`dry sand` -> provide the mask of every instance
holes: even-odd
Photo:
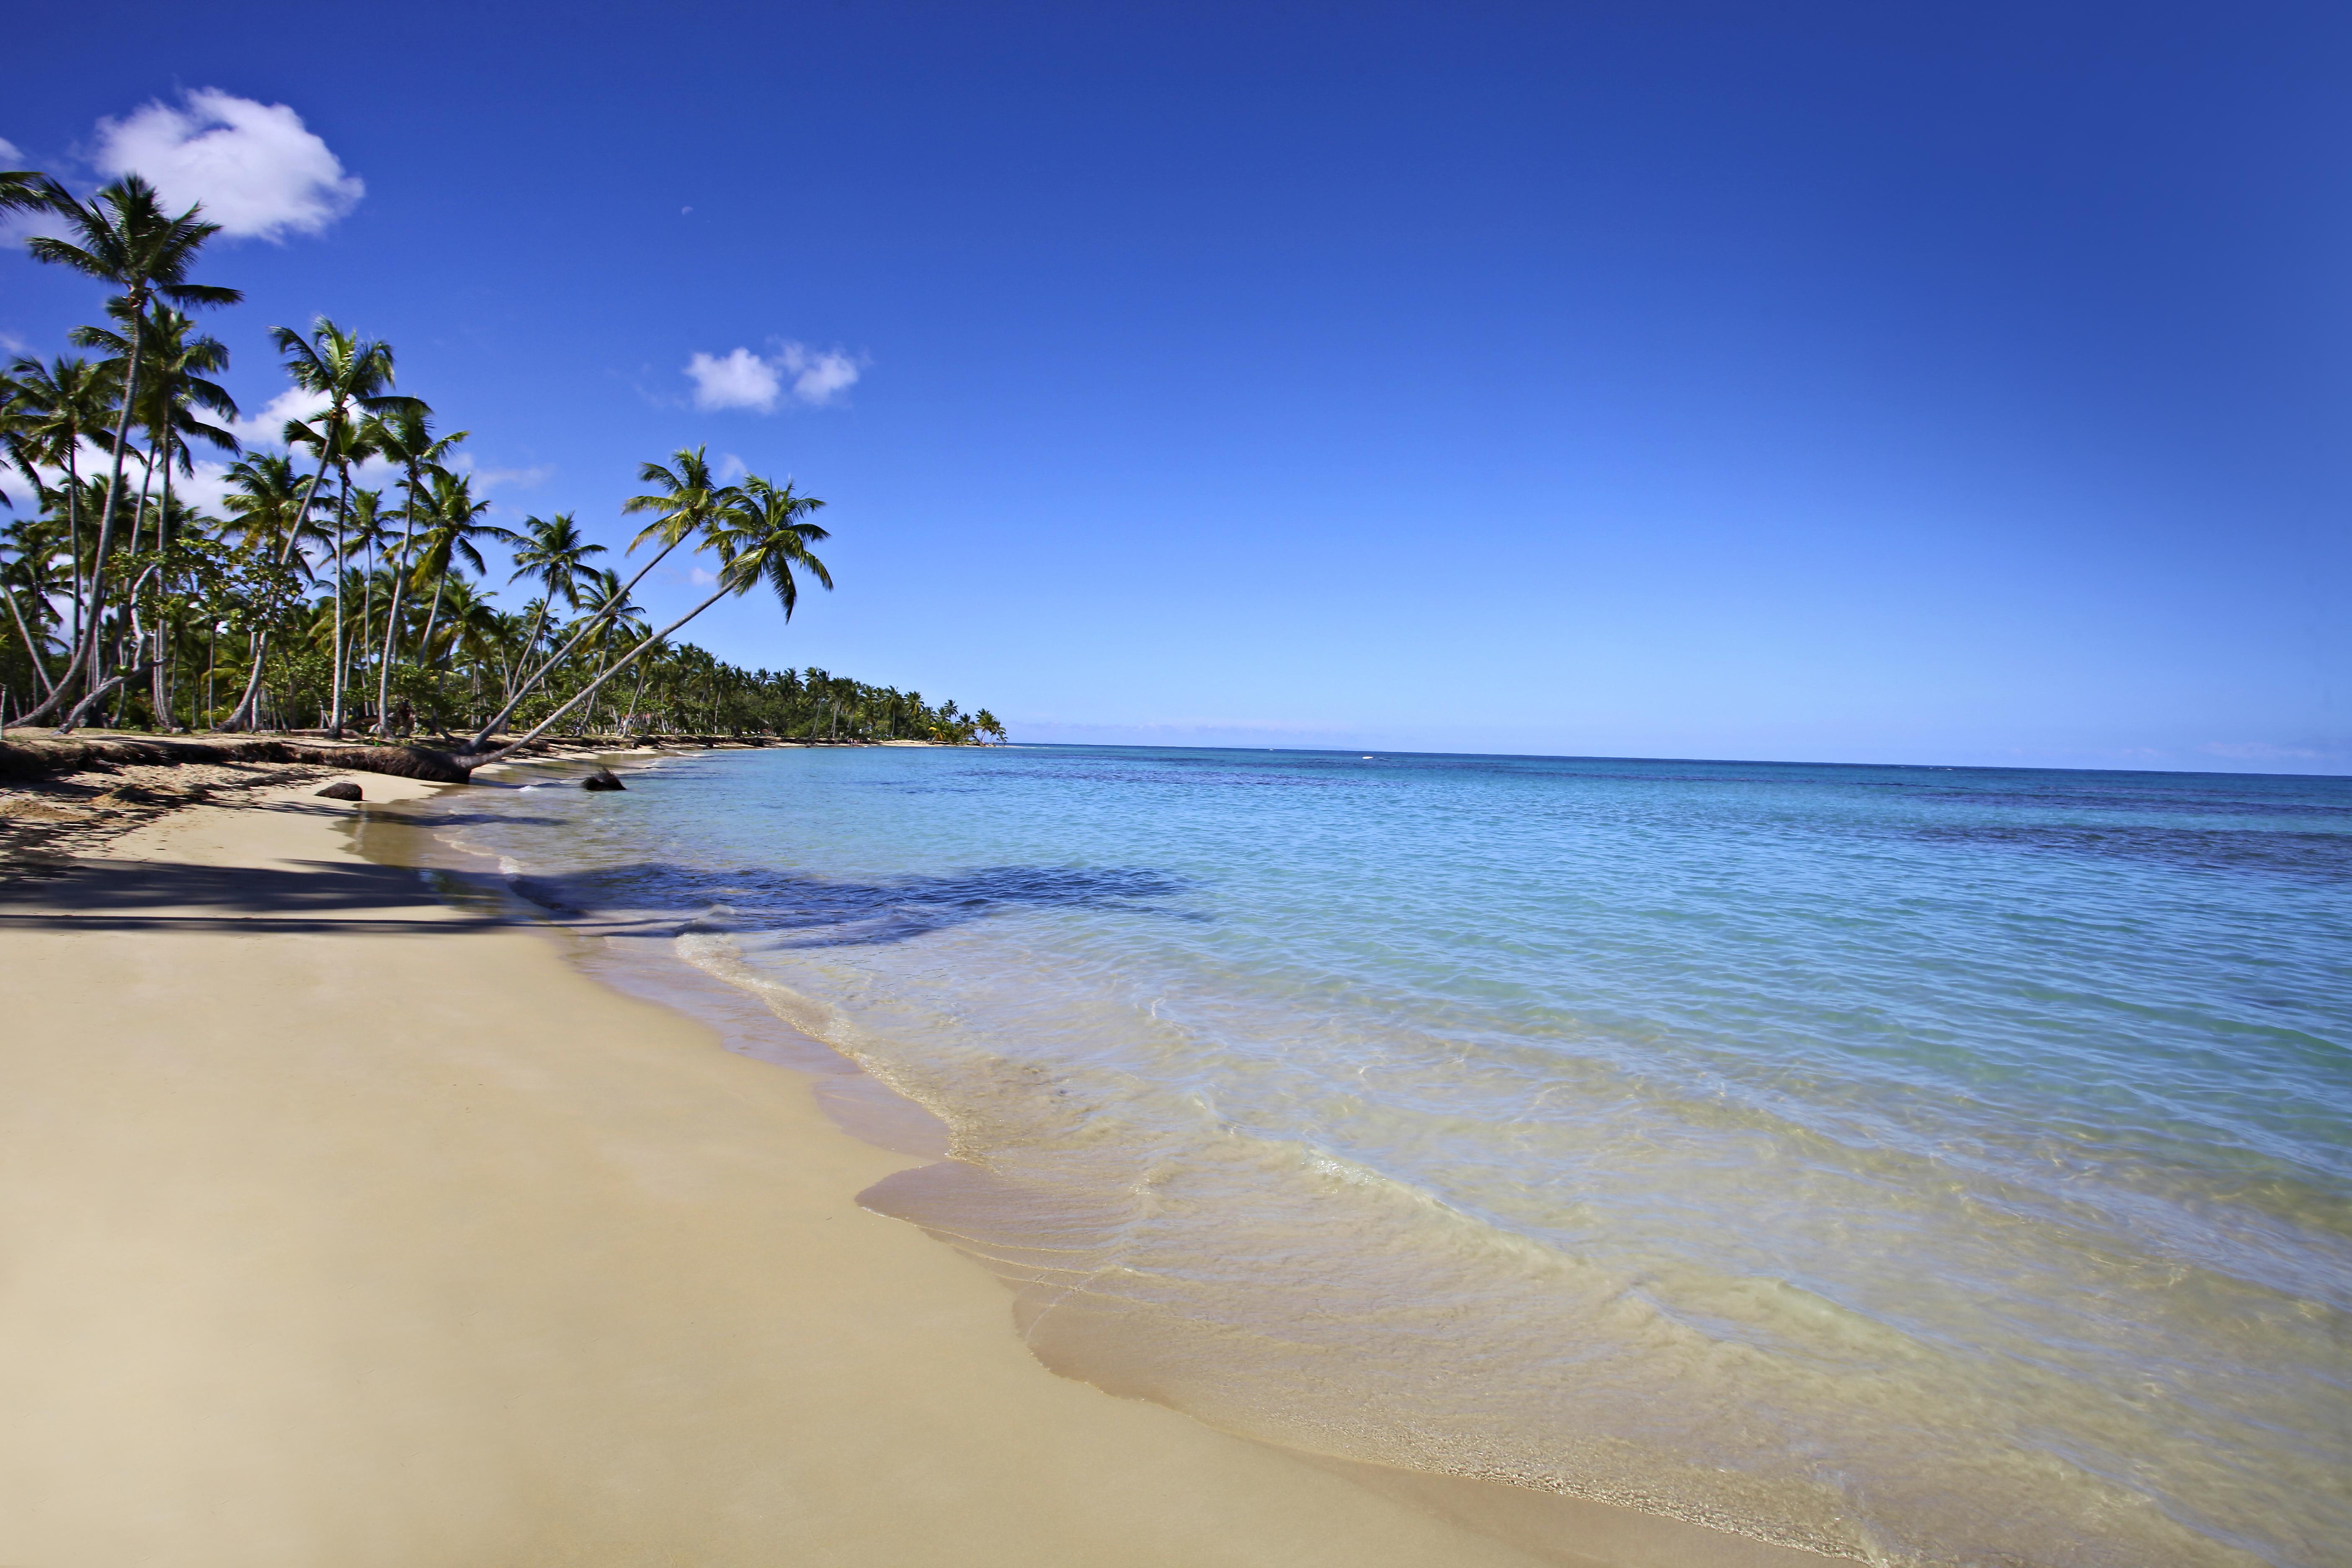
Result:
[[[47,878],[0,877],[0,1563],[17,1568],[752,1564],[1507,1564],[1596,1561],[1579,1552],[1526,1552],[1441,1519],[1448,1500],[1383,1489],[1044,1371],[1012,1332],[1008,1296],[976,1266],[911,1227],[856,1208],[852,1194],[913,1159],[850,1138],[819,1110],[809,1078],[729,1052],[698,1023],[597,985],[543,936],[448,909],[414,875],[352,854],[349,807],[312,798],[316,780],[148,819]],[[373,801],[435,787],[353,774]]]

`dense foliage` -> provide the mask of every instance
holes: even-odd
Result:
[[[18,358],[0,380],[0,434],[10,475],[0,492],[14,515],[0,535],[0,720],[176,730],[294,728],[437,735],[478,755],[509,732],[757,734],[816,741],[1003,739],[994,717],[821,671],[741,670],[674,635],[719,597],[766,590],[790,618],[803,579],[833,584],[812,547],[828,535],[810,519],[824,502],[755,476],[720,485],[698,448],[646,466],[624,510],[652,518],[624,553],[649,552],[627,575],[602,564],[569,514],[499,526],[454,457],[467,432],[436,433],[430,406],[395,390],[393,349],[320,320],[309,333],[273,329],[289,374],[318,410],[284,426],[285,454],[242,451],[231,427],[238,410],[216,380],[229,355],[186,311],[237,303],[236,290],[191,282],[187,273],[214,226],[194,207],[174,216],[135,175],[80,201],[46,175],[0,172],[0,209],[47,213],[66,236],[28,240],[32,254],[109,286],[105,324],[78,328],[70,341],[93,357]],[[671,625],[655,629],[631,595],[651,569],[679,548],[715,558],[715,592]],[[200,447],[237,457],[217,517],[174,493]],[[523,603],[501,608],[481,549],[491,542],[510,551]],[[363,468],[396,477],[374,489],[352,482]]]

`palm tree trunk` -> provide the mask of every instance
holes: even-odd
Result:
[[[68,481],[66,491],[69,550],[69,579],[71,591],[72,618],[68,642],[68,649],[79,647],[84,604],[82,586],[79,521],[79,490],[77,460],[79,433],[77,427],[68,434],[63,455]]]
[[[331,713],[328,726],[330,739],[341,739],[343,727],[345,677],[344,599],[344,544],[349,500],[349,471],[347,463],[339,463],[340,485],[334,550],[334,606]]]
[[[372,626],[373,573],[375,562],[373,523],[367,552],[365,571],[362,581],[362,625],[359,637],[352,653],[355,681],[364,674],[364,661],[373,648]]]
[[[257,628],[248,635],[253,651],[248,680],[236,706],[216,727],[227,731],[258,727],[258,708],[267,638],[266,633]]]
[[[24,621],[12,590],[0,583],[0,595],[5,596],[9,612],[26,649],[29,660],[45,696],[53,693],[55,689],[45,668],[37,641]]]
[[[131,329],[121,398],[115,434],[111,476],[100,522],[98,538],[91,565],[89,611],[83,636],[88,646],[77,654],[86,664],[84,681],[91,689],[59,728],[62,732],[77,726],[96,703],[103,641],[99,632],[103,609],[103,579],[107,552],[110,548],[128,444],[128,431],[135,404],[141,361],[143,356],[144,299],[132,296]]]
[[[593,630],[597,628],[618,605],[625,604],[633,588],[684,539],[685,535],[665,546],[640,572],[594,612],[571,639],[524,680],[500,710],[460,752],[470,752],[479,750],[498,730],[510,719],[517,706]]]
[[[629,720],[636,715],[646,675],[651,667],[649,662],[639,667],[637,679],[630,699],[629,711],[623,716],[622,723],[625,730]]]
[[[438,609],[446,578],[446,573],[436,578],[435,591],[423,633],[418,643],[418,662],[421,668],[430,659],[432,637],[436,628]]]
[[[536,646],[536,639],[544,622],[549,605],[546,598],[542,598],[539,608],[535,615],[530,629],[521,644],[521,648],[527,658],[529,650]],[[502,700],[510,700],[514,695],[512,661],[509,660],[502,673]]]
[[[379,736],[390,738],[389,679],[395,651],[400,606],[405,585],[407,560],[413,540],[419,474],[412,463],[408,477],[409,504],[404,512],[400,563],[393,570],[392,595],[387,616],[387,628],[379,671],[378,706],[375,730]]]
[[[157,584],[157,597],[151,663],[152,677],[151,701],[154,723],[166,733],[173,727],[168,705],[168,676],[165,658],[164,601],[168,595],[168,582],[162,564],[172,489],[171,468],[172,436],[167,399],[165,420],[156,438],[162,453],[162,489],[157,519],[155,544],[159,561],[154,570]]]
[[[607,680],[629,666],[650,648],[658,644],[734,590],[724,583],[715,593],[668,626],[645,638],[599,674],[585,688],[541,721],[540,724],[525,735],[470,766],[481,766],[516,752],[534,741],[581,703],[593,698]]]
[[[281,568],[292,558],[300,540],[302,530],[339,439],[343,409],[339,405],[331,408],[321,432],[320,466],[308,485],[289,523],[278,563]],[[268,637],[266,630],[257,634],[253,665],[246,697],[221,727],[232,730],[239,728],[257,693]]]
[[[409,549],[416,537],[416,463],[409,463],[409,504],[400,519],[400,564],[393,567],[393,605],[383,612],[383,663],[376,667],[376,733],[389,741],[393,735],[393,657],[400,641],[400,601],[409,586]]]

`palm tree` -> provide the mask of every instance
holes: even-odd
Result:
[[[102,613],[105,562],[110,549],[141,371],[148,309],[158,298],[185,307],[227,305],[242,299],[240,290],[185,280],[197,253],[221,226],[200,221],[195,205],[175,217],[167,215],[153,187],[133,174],[108,184],[85,205],[47,176],[7,186],[0,197],[13,205],[38,205],[63,218],[73,239],[35,235],[25,243],[35,258],[70,268],[118,288],[131,332],[113,438],[112,468],[91,564],[89,613],[75,662],[57,692],[26,717],[38,717],[72,691],[78,681],[88,689],[62,729],[75,726],[101,697],[99,623]]]
[[[389,515],[383,509],[382,493],[370,489],[351,492],[345,525],[347,552],[360,556],[366,563],[359,572],[362,610],[360,632],[348,647],[354,679],[364,670],[364,663],[373,648],[373,605],[376,581],[376,555],[392,542]],[[361,426],[359,439],[368,439],[381,427],[372,421]]]
[[[551,519],[525,518],[522,546],[513,553],[516,571],[510,575],[509,584],[530,577],[545,589],[522,642],[526,651],[536,647],[539,633],[553,600],[559,596],[575,612],[580,606],[578,587],[581,577],[593,570],[585,565],[587,556],[605,552],[605,547],[583,541],[572,513],[561,513]],[[504,696],[512,698],[513,685],[510,671]]]
[[[808,547],[829,537],[828,531],[804,519],[825,503],[796,492],[789,482],[780,488],[754,477],[730,495],[724,510],[701,524],[706,542],[721,555],[717,591],[656,634],[646,637],[524,735],[495,754],[507,755],[533,741],[574,707],[593,697],[609,679],[725,596],[743,595],[765,582],[790,620],[797,603],[797,566],[830,590],[834,586],[828,571]]]
[[[0,569],[0,594],[5,594],[10,618],[23,644],[37,683],[46,698],[56,687],[46,667],[47,637],[38,628],[57,586],[53,574],[58,542],[54,524],[32,517],[13,521],[5,532],[5,544],[15,551],[15,559]],[[33,619],[29,626],[18,605],[16,588],[23,587],[33,608]]]
[[[421,592],[428,578],[435,584],[434,598],[418,649],[419,665],[429,662],[431,636],[437,620],[444,588],[455,562],[462,561],[478,574],[488,569],[475,539],[488,538],[506,543],[520,542],[513,531],[481,521],[492,503],[486,500],[475,501],[468,479],[444,471],[434,476],[429,514],[434,521],[412,574],[411,586]]]
[[[152,309],[142,333],[135,330],[128,335],[98,326],[79,327],[69,336],[78,346],[105,350],[114,356],[104,368],[122,375],[136,342],[143,336],[145,364],[140,374],[139,421],[149,436],[140,501],[131,522],[130,551],[136,556],[150,485],[160,475],[163,489],[156,508],[155,559],[131,586],[125,597],[135,641],[140,636],[140,590],[151,578],[161,579],[166,520],[173,516],[172,476],[175,459],[182,474],[194,472],[187,437],[232,454],[239,447],[230,430],[198,418],[196,409],[233,421],[239,411],[228,392],[208,378],[227,367],[227,348],[210,335],[194,336],[197,323],[186,315],[160,302]],[[159,611],[147,662],[153,680],[150,701],[159,723],[164,723],[164,637]],[[110,312],[121,321],[128,310],[125,300],[110,301]]]
[[[362,340],[321,316],[315,321],[309,338],[288,327],[272,328],[271,339],[284,357],[287,373],[297,387],[326,398],[327,405],[304,430],[319,451],[319,464],[310,479],[304,505],[306,510],[331,465],[348,458],[347,446],[352,424],[363,414],[377,418],[426,412],[420,400],[389,393],[394,380],[393,352],[382,340]],[[246,695],[222,727],[239,728],[248,720],[261,678],[266,637],[256,647]],[[339,527],[335,576],[340,583],[341,551]],[[289,422],[289,437],[294,438],[298,422]]]
[[[230,489],[223,503],[233,520],[230,528],[240,535],[241,547],[249,557],[287,560],[300,539],[317,537],[320,531],[315,521],[307,516],[307,487],[300,481],[290,458],[267,453],[249,454],[227,472]]]
[[[391,419],[373,421],[369,437],[384,457],[404,466],[408,500],[402,512],[404,525],[399,561],[393,565],[386,634],[379,666],[376,733],[388,738],[391,733],[389,687],[400,623],[400,609],[416,521],[425,515],[422,494],[425,474],[443,474],[442,461],[456,446],[467,438],[467,432],[460,431],[436,439],[430,433],[428,410],[421,405],[399,411]]]
[[[341,739],[344,726],[347,651],[345,602],[352,517],[351,465],[377,454],[373,437],[378,422],[368,419],[356,422],[320,423],[316,428],[300,421],[289,421],[285,431],[289,445],[307,446],[321,453],[322,462],[331,461],[339,475],[339,489],[335,510],[331,699],[331,716],[327,724],[331,737]]]
[[[717,483],[703,447],[677,449],[673,455],[674,468],[648,462],[640,468],[640,482],[656,489],[623,502],[624,513],[656,513],[656,519],[627,546],[630,553],[649,539],[660,539],[663,547],[619,590],[624,596],[685,539],[707,534],[735,499],[735,492]],[[471,753],[484,750],[492,735],[510,719],[517,707],[586,637],[612,615],[614,602],[608,598],[576,629],[572,638],[521,681],[498,714],[460,752]]]
[[[64,470],[68,480],[63,487],[70,562],[71,622],[68,647],[79,647],[85,609],[83,595],[80,501],[83,489],[78,468],[80,444],[87,437],[104,428],[110,408],[116,399],[118,383],[111,368],[79,359],[58,358],[46,366],[37,359],[23,356],[12,364],[13,405],[25,418],[13,436],[23,439],[35,460]]]

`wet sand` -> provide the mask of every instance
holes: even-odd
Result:
[[[848,1136],[818,1104],[830,1081],[730,1052],[704,1023],[597,984],[543,934],[448,907],[415,874],[352,853],[352,807],[313,798],[314,781],[159,816],[42,877],[0,869],[0,1563],[93,1565],[830,1563],[1513,1564],[1625,1561],[1598,1529],[1585,1551],[1514,1545],[1449,1521],[1459,1502],[1411,1478],[1356,1477],[1045,1372],[1013,1332],[1005,1291],[965,1257],[853,1202],[873,1182],[923,1161]],[[436,786],[354,774],[372,801],[430,795]]]

